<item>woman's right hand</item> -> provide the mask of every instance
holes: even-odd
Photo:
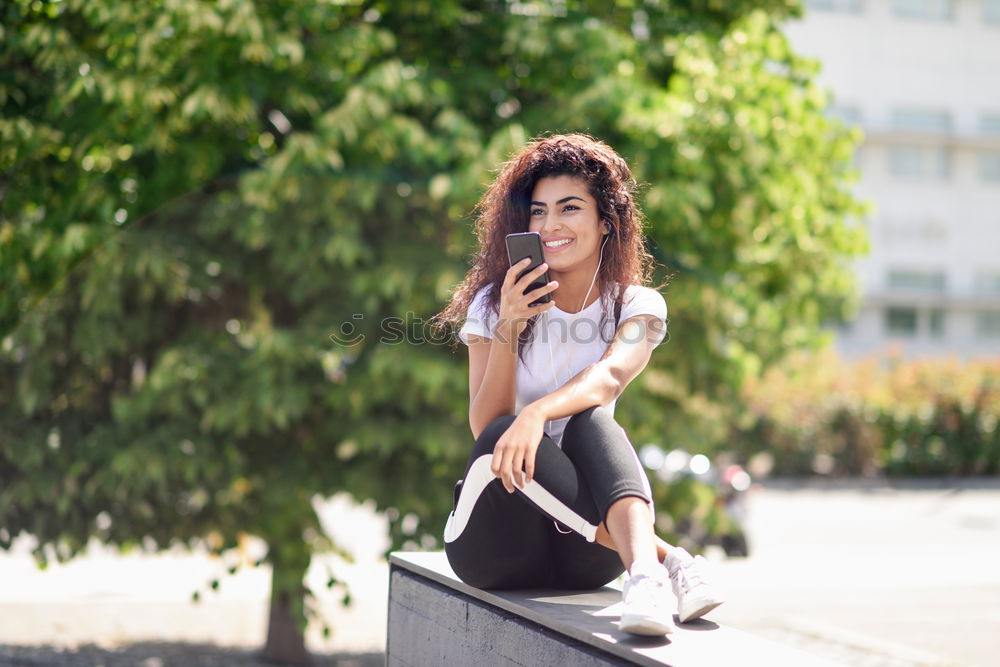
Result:
[[[516,340],[527,325],[528,319],[555,306],[554,300],[533,306],[529,305],[540,297],[558,288],[558,281],[552,281],[525,294],[524,292],[533,281],[547,270],[548,265],[544,262],[534,269],[528,272],[518,280],[517,276],[531,261],[527,257],[509,267],[501,288],[498,328],[503,327],[504,333],[509,335],[508,341]]]

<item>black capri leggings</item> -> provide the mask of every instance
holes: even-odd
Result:
[[[561,448],[545,433],[537,449],[534,479],[511,495],[489,469],[495,444],[516,417],[506,415],[493,421],[477,438],[462,481],[456,485],[455,504],[445,528],[445,550],[451,567],[463,582],[482,589],[547,588],[584,590],[600,587],[617,578],[625,569],[618,554],[594,541],[595,532],[614,502],[626,496],[640,497],[653,507],[649,483],[628,436],[607,408],[598,405],[572,416],[566,424]]]

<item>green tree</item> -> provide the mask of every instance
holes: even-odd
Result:
[[[819,322],[838,316],[851,292],[846,260],[863,249],[863,236],[845,220],[861,211],[846,189],[855,134],[824,119],[825,96],[812,80],[818,66],[793,55],[778,27],[796,8],[781,2],[459,2],[209,1],[13,0],[0,8],[0,393],[0,549],[25,530],[39,538],[38,558],[72,558],[92,536],[117,546],[206,543],[219,553],[236,546],[243,532],[264,537],[273,574],[272,613],[266,656],[307,659],[300,632],[308,611],[301,577],[313,551],[331,548],[309,503],[314,496],[345,490],[391,509],[393,544],[436,545],[469,444],[465,358],[425,326],[467,268],[472,238],[468,215],[495,166],[537,131],[586,131],[608,141],[630,160],[643,183],[652,250],[676,277],[669,291],[672,337],[618,409],[639,438],[703,438],[744,377],[815,337]]]

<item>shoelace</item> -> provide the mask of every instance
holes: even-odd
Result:
[[[696,586],[704,583],[697,566],[697,562],[693,560],[689,562],[681,564],[677,569],[674,574],[679,584],[684,591],[687,592]]]

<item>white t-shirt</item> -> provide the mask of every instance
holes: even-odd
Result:
[[[524,351],[524,362],[518,360],[516,370],[516,399],[515,414],[519,414],[523,407],[556,390],[585,368],[598,361],[606,351],[615,332],[613,301],[606,295],[578,313],[567,313],[554,306],[540,316],[535,322],[532,340]],[[646,286],[632,285],[626,288],[619,320],[619,324],[636,315],[651,314],[662,320],[658,345],[666,335],[667,306],[661,294]],[[470,305],[466,320],[458,334],[461,341],[468,346],[470,333],[492,339],[497,316],[486,304],[486,295],[492,286],[488,285],[479,290]],[[545,431],[560,447],[564,428],[570,416],[545,423]],[[606,406],[614,413],[616,399]],[[599,327],[603,324],[603,340]]]

